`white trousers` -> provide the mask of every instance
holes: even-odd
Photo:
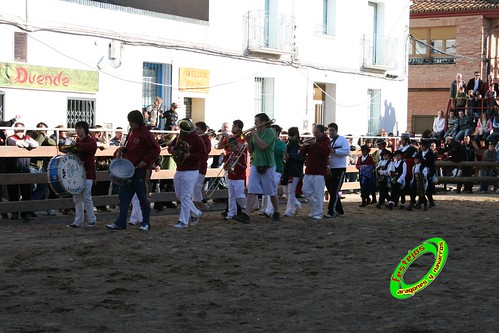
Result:
[[[293,177],[291,183],[288,183],[287,190],[288,188],[287,195],[287,202],[285,214],[288,215],[294,215],[301,207],[301,202],[297,200],[296,195],[296,189],[300,179],[300,177]]]
[[[202,191],[205,178],[205,175],[198,173],[198,175],[196,181],[196,182],[193,193],[193,201],[196,202],[201,202],[203,199]]]
[[[317,217],[322,217],[323,211],[325,180],[323,175],[305,175],[303,179],[303,184],[302,191],[305,196],[310,207],[310,216]]]
[[[237,203],[242,209],[246,210],[246,204],[245,187],[244,180],[232,180],[228,179],[228,210],[227,217],[231,218],[237,214]]]
[[[261,211],[262,213],[266,213],[270,215],[272,215],[274,212],[273,206],[271,200],[271,196],[267,195],[263,195],[265,196],[262,196],[262,206]],[[282,174],[275,171],[274,176],[274,183],[276,188],[278,188],[279,184]]]
[[[202,212],[196,208],[192,200],[192,196],[195,185],[197,180],[198,170],[194,170],[190,171],[176,171],[173,179],[174,183],[176,197],[181,203],[181,208],[178,221],[184,224],[188,224],[190,219],[191,214],[195,217],[200,217],[202,214]]]
[[[83,224],[84,218],[84,210],[87,214],[87,219],[89,223],[96,221],[96,217],[93,209],[94,207],[92,198],[91,193],[93,182],[94,181],[90,179],[86,179],[85,184],[85,188],[82,193],[73,195],[73,199],[75,206],[75,215],[74,224],[80,226]]]

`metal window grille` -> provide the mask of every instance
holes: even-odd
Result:
[[[152,104],[156,96],[163,98],[163,103],[162,110],[168,110],[171,102],[172,88],[172,68],[171,64],[147,63],[143,63],[143,76],[142,103],[144,110],[148,105]],[[158,125],[161,129],[163,126],[163,118],[160,118]]]
[[[86,121],[90,127],[95,126],[95,99],[68,99],[67,108],[67,128],[73,128],[78,121]]]
[[[368,89],[369,107],[368,133],[368,135],[377,135],[381,127],[381,90],[373,89]]]
[[[27,33],[21,32],[15,32],[14,35],[14,60],[17,62],[27,62]]]
[[[265,78],[255,77],[255,114],[262,113],[266,113],[270,119],[274,119],[274,78]]]
[[[2,91],[0,91],[0,118],[1,120],[5,120],[4,117],[4,92]]]

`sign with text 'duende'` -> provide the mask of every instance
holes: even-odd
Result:
[[[193,68],[179,67],[179,91],[186,91],[202,93],[209,93],[210,71],[208,70]]]
[[[99,75],[98,71],[60,68],[13,63],[8,63],[0,62],[0,87],[5,87],[31,89],[39,89],[59,91],[66,91],[88,93],[94,93],[98,92],[99,82]]]

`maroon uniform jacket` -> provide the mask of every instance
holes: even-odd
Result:
[[[153,168],[154,163],[158,157],[160,153],[160,147],[157,141],[149,130],[146,126],[141,126],[140,128],[131,131],[128,136],[126,143],[125,152],[124,157],[131,161],[135,167],[142,161],[143,161],[147,164],[147,168]]]
[[[208,156],[211,151],[211,142],[209,137],[208,136],[208,135],[201,136],[201,137],[204,143],[206,152],[206,158],[202,159],[200,162],[200,166],[199,173],[203,175],[206,175],[207,171],[207,164]]]
[[[329,137],[325,133],[320,139],[316,139],[316,143],[308,145],[304,145],[300,148],[300,152],[302,156],[306,156],[306,160],[305,162],[306,166],[305,170],[305,174],[314,175],[327,175],[327,167],[329,163],[329,156],[331,152],[330,141]]]
[[[77,156],[83,161],[85,169],[86,175],[86,179],[96,180],[96,176],[95,155],[97,148],[96,140],[92,136],[87,135],[86,137],[80,140],[78,137],[75,148],[74,153]]]
[[[195,131],[186,135],[183,139],[185,142],[189,144],[189,155],[180,166],[178,164],[176,170],[179,171],[185,171],[200,170],[202,160],[206,160],[207,158],[206,146],[203,140]]]

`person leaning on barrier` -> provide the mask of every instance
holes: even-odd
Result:
[[[14,135],[9,136],[7,139],[7,146],[16,146],[20,148],[24,148],[30,150],[39,146],[38,142],[25,133],[23,122],[18,122],[14,124]],[[6,159],[5,167],[7,173],[30,173],[30,157],[11,157]],[[9,201],[19,201],[22,196],[22,201],[27,201],[31,200],[32,184],[16,184],[14,185],[8,185],[7,188],[9,197]],[[20,217],[26,220],[29,220],[36,216],[33,212],[21,212]],[[19,215],[18,212],[11,213],[11,219],[18,219]]]

